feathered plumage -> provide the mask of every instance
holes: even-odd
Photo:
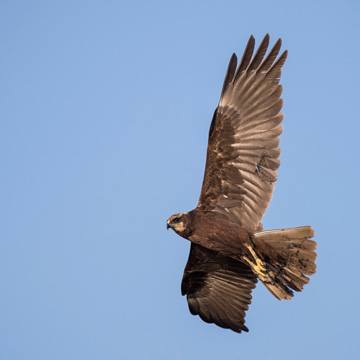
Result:
[[[255,40],[251,35],[239,65],[235,53],[231,57],[222,89],[219,104],[215,111],[210,127],[205,172],[198,206],[190,212],[173,215],[168,219],[167,226],[192,243],[189,257],[182,282],[182,295],[186,294],[190,311],[204,320],[238,332],[247,331],[244,318],[251,300],[251,292],[259,278],[277,299],[290,299],[295,291],[300,291],[309,280],[307,276],[315,273],[316,243],[309,239],[315,235],[311,227],[264,231],[260,222],[272,197],[280,161],[279,135],[282,131],[282,88],[279,84],[281,69],[287,57],[287,50],[279,56],[281,40],[277,41],[266,57],[270,35],[266,35],[254,56]]]

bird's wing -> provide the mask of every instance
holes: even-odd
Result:
[[[287,50],[276,60],[281,46],[280,38],[265,58],[270,36],[266,35],[253,58],[255,39],[251,36],[239,65],[235,54],[231,58],[225,78],[219,104],[215,112],[210,128],[205,173],[198,207],[206,211],[212,211],[226,215],[234,221],[240,222],[242,226],[250,232],[255,231],[259,224],[271,199],[280,163],[279,159],[280,151],[278,138],[282,131],[281,122],[284,116],[280,111],[283,104],[281,97],[282,88],[279,84],[281,69],[287,57]]]
[[[257,277],[246,264],[239,262],[196,244],[192,243],[188,261],[185,269],[181,287],[182,295],[187,295],[187,299],[190,312],[194,315],[199,315],[204,322],[213,323],[224,328],[228,328],[236,332],[249,331],[245,324],[245,313],[248,308],[252,298],[251,293],[252,289],[256,287]]]

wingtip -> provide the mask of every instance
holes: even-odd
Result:
[[[255,45],[255,37],[252,35],[251,35],[248,41],[248,44],[252,44],[253,48]]]
[[[268,47],[270,40],[270,36],[268,32],[264,37],[264,38],[261,45],[260,46],[263,44],[267,44]]]

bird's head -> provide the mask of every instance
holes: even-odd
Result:
[[[179,234],[183,232],[186,228],[187,222],[187,213],[179,213],[171,216],[167,221],[167,229],[171,228],[173,230],[177,233]]]

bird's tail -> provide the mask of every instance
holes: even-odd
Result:
[[[315,260],[317,256],[315,251],[317,243],[311,239],[314,235],[314,230],[309,226],[277,230],[272,230],[255,233],[252,237],[254,244],[264,244],[272,254],[269,258],[272,260],[263,262],[266,271],[258,272],[259,278],[271,293],[280,300],[285,299],[291,299],[293,295],[293,290],[298,291],[302,291],[303,286],[309,282],[309,278],[305,275],[311,275],[315,273],[316,269]]]

